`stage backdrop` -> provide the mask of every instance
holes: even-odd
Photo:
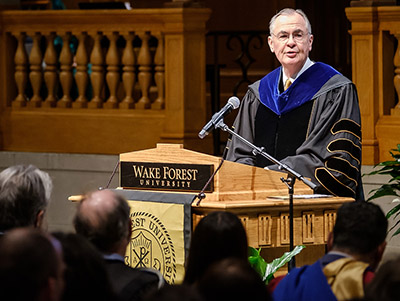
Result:
[[[128,265],[136,268],[141,267],[153,268],[160,271],[168,283],[173,284],[181,283],[184,276],[184,265],[190,242],[191,228],[191,205],[194,195],[188,194],[166,193],[158,193],[145,191],[127,190],[115,190],[126,198],[131,208],[132,234],[131,240],[126,253],[125,260]]]

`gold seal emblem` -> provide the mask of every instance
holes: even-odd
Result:
[[[171,284],[174,284],[176,276],[176,256],[172,240],[167,230],[161,221],[155,216],[147,212],[134,212],[130,214],[132,225],[132,236],[128,247],[126,259],[126,264],[135,268],[152,268],[161,272],[167,282]]]

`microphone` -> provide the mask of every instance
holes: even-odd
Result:
[[[240,104],[240,100],[237,97],[233,96],[228,99],[228,101],[224,107],[218,112],[213,115],[211,119],[203,128],[199,133],[198,136],[202,139],[211,132],[220,121],[228,114],[233,110],[238,108]]]

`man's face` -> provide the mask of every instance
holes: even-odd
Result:
[[[285,70],[288,76],[292,76],[298,73],[304,64],[308,57],[308,55],[312,48],[313,36],[309,34],[306,25],[306,23],[302,16],[297,13],[289,16],[280,16],[276,19],[273,31],[268,38],[268,41],[271,51],[274,52],[277,58]]]

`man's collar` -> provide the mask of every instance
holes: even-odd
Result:
[[[344,252],[333,250],[327,253],[330,255],[337,255],[339,256],[352,258],[354,257],[349,254]]]
[[[111,253],[113,254],[103,254],[103,258],[106,260],[111,260],[120,261],[124,262],[124,257],[119,254],[115,253]]]
[[[303,66],[297,74],[292,77],[289,78],[292,83],[305,71],[315,63],[312,61],[307,57],[307,59]],[[284,71],[284,67],[282,65],[282,80],[283,86],[288,78],[285,73]]]

